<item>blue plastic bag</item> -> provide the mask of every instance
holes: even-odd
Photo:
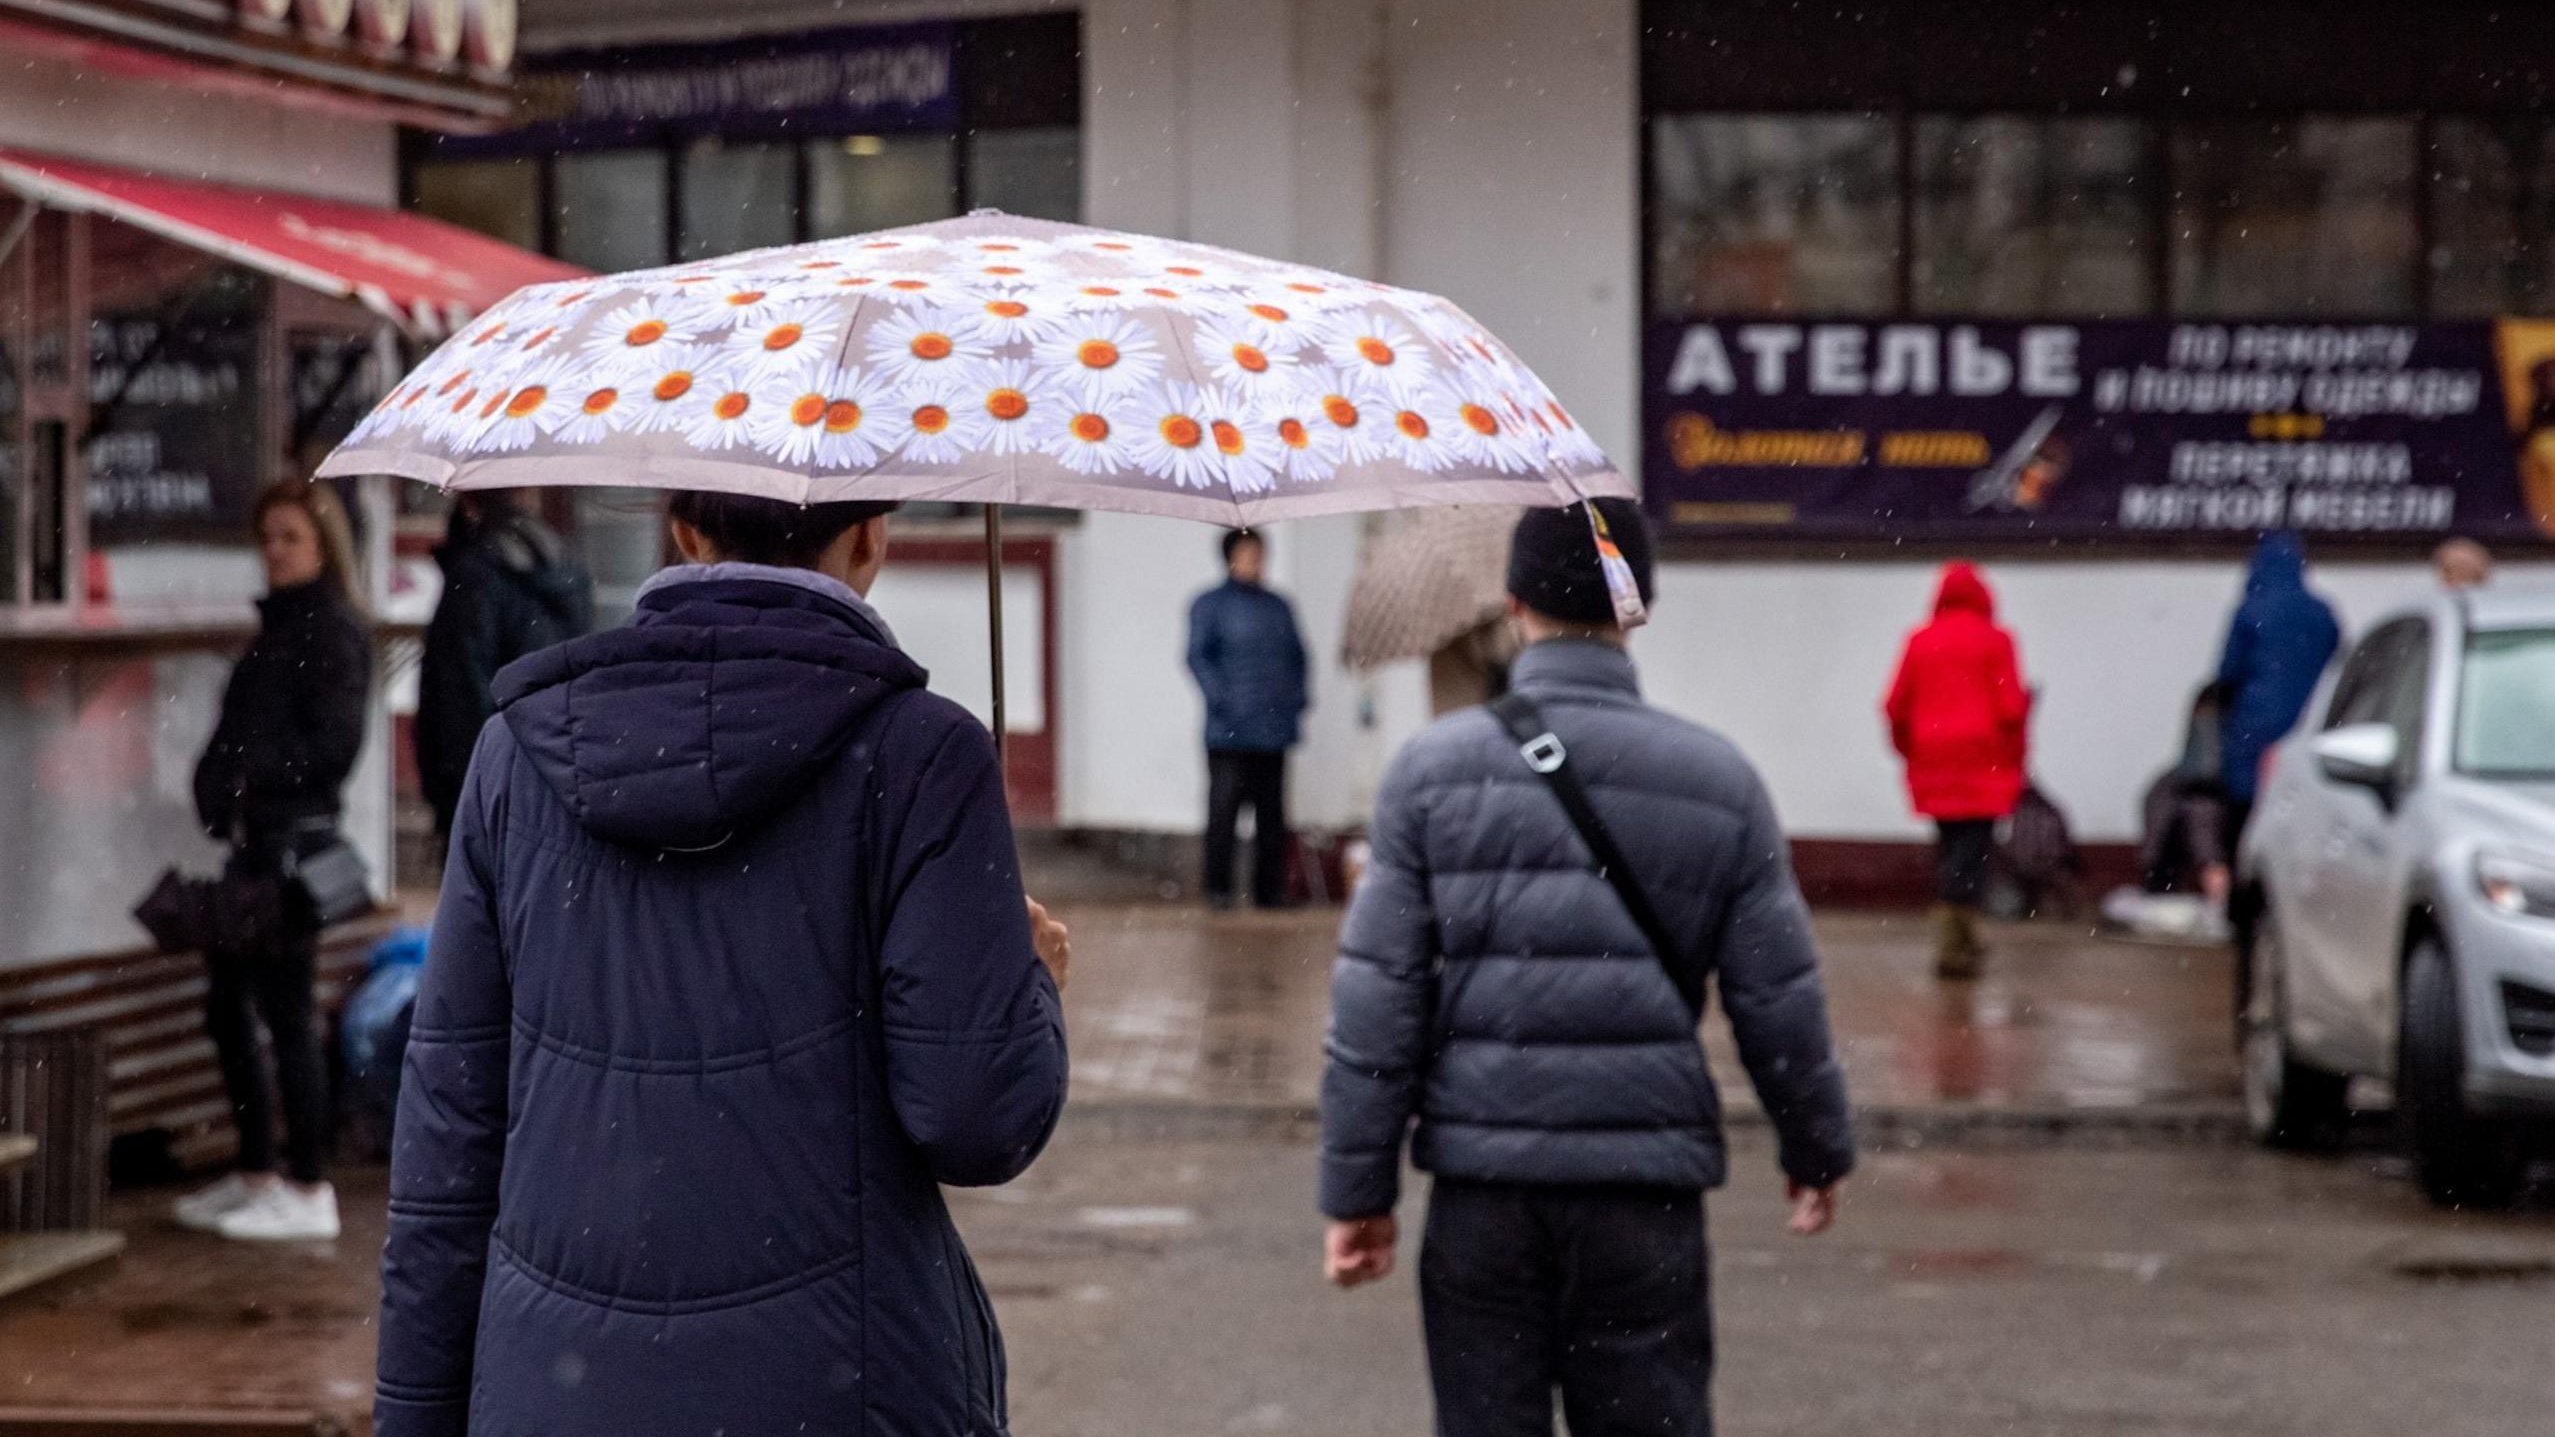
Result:
[[[341,1021],[341,1043],[350,1098],[368,1115],[386,1124],[396,1109],[399,1076],[427,945],[427,931],[413,927],[400,929],[375,947],[369,961],[370,971],[347,1002]]]

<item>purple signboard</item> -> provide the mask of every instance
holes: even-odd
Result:
[[[557,52],[527,59],[517,80],[525,123],[500,135],[443,138],[436,153],[462,156],[564,146],[640,143],[660,133],[773,132],[816,137],[853,131],[947,130],[957,126],[956,27],[943,21],[856,27],[710,42]]]
[[[2317,536],[2398,541],[2462,534],[2514,543],[2555,539],[2555,321],[2419,324],[2113,321],[2070,323],[1697,321],[1654,325],[1645,343],[1645,488],[1654,517],[1679,534],[1864,540],[2192,542],[2291,527]]]

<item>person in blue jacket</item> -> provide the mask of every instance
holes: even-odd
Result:
[[[1211,906],[1221,909],[1233,906],[1238,819],[1246,803],[1254,812],[1252,899],[1262,908],[1284,907],[1287,901],[1287,861],[1291,838],[1286,813],[1286,753],[1299,741],[1301,716],[1308,705],[1306,656],[1290,604],[1264,585],[1266,545],[1254,530],[1229,531],[1221,541],[1228,580],[1195,599],[1189,617],[1188,665],[1206,700],[1205,740],[1209,770],[1209,809],[1204,840],[1203,890]]]
[[[374,1421],[378,1437],[606,1437],[863,1432],[978,1437],[1007,1431],[1004,1349],[986,1293],[948,1216],[940,1186],[1001,1184],[1023,1172],[1050,1137],[1066,1091],[1066,1051],[1057,991],[1070,961],[1065,931],[1023,895],[995,745],[982,724],[926,684],[864,597],[882,566],[887,506],[683,493],[671,505],[673,540],[688,562],[648,581],[630,624],[536,653],[504,668],[465,783],[407,1050],[395,1128]]]
[[[2222,689],[2220,761],[2227,800],[2227,853],[2232,854],[2258,791],[2259,771],[2266,753],[2297,723],[2338,646],[2340,630],[2331,607],[2305,586],[2305,549],[2295,532],[2277,531],[2262,536],[2253,554],[2245,591],[2228,631],[2217,676]]]

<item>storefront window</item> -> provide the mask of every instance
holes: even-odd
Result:
[[[529,157],[503,160],[430,162],[417,167],[415,182],[418,210],[431,216],[534,251],[541,247],[539,204],[538,162]]]
[[[1895,302],[1900,187],[1893,124],[1885,116],[1682,115],[1661,117],[1653,122],[1654,308],[1661,316],[1752,313],[1867,313],[1888,310]]]
[[[2539,116],[2514,115],[2490,118],[2443,117],[2434,122],[2428,162],[2433,206],[2433,313],[2443,317],[2482,317],[2505,313],[2545,314],[2555,310],[2555,126]]]
[[[1919,118],[1915,130],[1916,204],[1912,294],[1919,311],[1994,316],[2069,315],[2091,317],[2145,313],[2152,305],[2152,190],[2146,126],[2134,119],[1995,116],[1959,118]]]
[[[246,517],[254,495],[276,472],[267,459],[262,353],[272,285],[265,277],[123,225],[97,225],[91,230],[93,254],[87,416],[84,433],[90,537],[100,547],[183,537],[244,544]]]
[[[807,156],[809,235],[816,240],[944,219],[957,211],[954,140],[946,135],[904,136],[857,135],[808,143]]]
[[[555,158],[557,257],[602,273],[655,266],[668,262],[666,155],[660,149],[570,152]]]
[[[982,130],[968,136],[968,206],[997,208],[1016,215],[1066,222],[1078,222],[1081,214],[1080,132],[1073,126]]]
[[[796,145],[729,142],[706,138],[688,146],[682,156],[680,258],[688,260],[792,243],[796,238]]]
[[[2409,118],[2305,118],[2286,121],[2234,120],[2189,122],[2176,127],[2172,144],[2173,309],[2197,316],[2407,316],[2415,310],[2415,127]]]

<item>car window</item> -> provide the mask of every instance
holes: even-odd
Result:
[[[2399,739],[2395,772],[2398,784],[2408,786],[2418,777],[2430,681],[2431,637],[2427,621],[2411,620],[2404,622],[2390,661],[2385,703],[2377,717],[2395,730]]]
[[[2329,729],[2382,719],[2392,695],[2390,682],[2406,630],[2403,622],[2382,627],[2363,639],[2347,659],[2327,708],[2324,727]]]
[[[2470,637],[2465,651],[2456,721],[2454,763],[2461,772],[2488,776],[2531,777],[2555,775],[2555,629],[2477,633]]]

